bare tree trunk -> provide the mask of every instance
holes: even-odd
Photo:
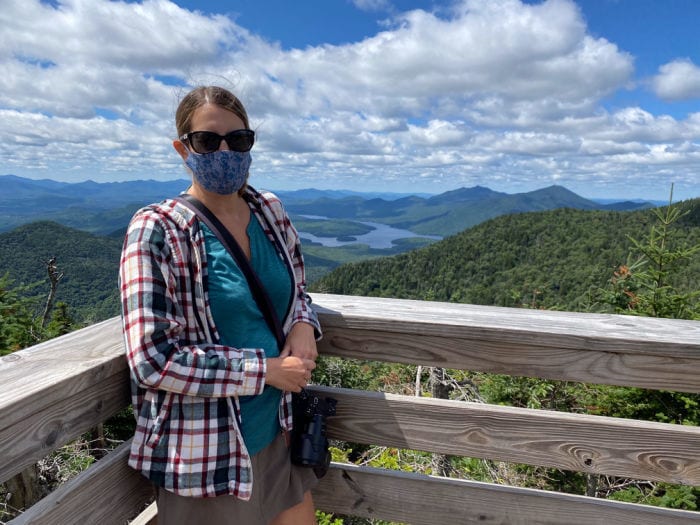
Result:
[[[418,365],[417,367],[415,379],[415,397],[421,397],[422,395],[421,382],[422,371],[423,369],[422,365]]]
[[[42,317],[41,328],[44,329],[48,323],[55,299],[58,283],[64,275],[64,272],[59,272],[56,264],[56,257],[52,257],[47,261],[45,262],[50,283],[50,290]]]
[[[90,433],[90,454],[97,460],[101,459],[107,454],[107,443],[104,431],[104,423],[99,423]]]
[[[595,474],[586,474],[586,491],[585,495],[591,497],[595,497],[597,493],[598,486],[599,480],[599,475]]]
[[[6,488],[9,494],[8,504],[11,508],[19,510],[24,510],[32,505],[41,498],[41,492],[39,486],[38,468],[36,464],[26,468],[21,472],[9,479],[6,483]]]
[[[432,397],[439,399],[449,399],[451,389],[448,382],[446,372],[444,368],[432,367],[429,380]],[[434,453],[432,457],[432,469],[434,474],[445,477],[449,476],[451,469],[449,455]]]

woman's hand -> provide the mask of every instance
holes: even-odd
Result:
[[[306,386],[311,377],[311,373],[316,365],[313,360],[292,356],[287,352],[283,352],[278,358],[267,358],[266,384],[274,386],[284,391],[300,392],[302,388]]]
[[[311,360],[315,361],[318,355],[315,338],[315,333],[313,325],[303,322],[298,322],[292,326],[288,335],[283,349],[281,355],[289,355]]]
[[[318,355],[316,345],[314,327],[307,323],[299,322],[294,325],[287,336],[285,344],[278,358],[271,358],[267,359],[266,383],[286,391],[298,392],[307,385],[311,378],[311,373],[316,366],[315,361]]]

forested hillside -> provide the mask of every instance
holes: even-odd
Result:
[[[587,309],[591,301],[589,291],[606,283],[619,265],[626,263],[632,245],[628,237],[641,238],[655,221],[651,211],[615,212],[560,209],[549,211],[501,216],[427,247],[391,257],[378,257],[364,262],[345,264],[328,273],[335,263],[321,256],[317,247],[307,247],[306,260],[311,290],[343,294],[426,299],[509,306],[533,306],[574,310]],[[122,236],[102,237],[49,222],[37,222],[0,234],[0,276],[8,274],[13,287],[24,287],[22,295],[36,297],[38,309],[48,290],[45,262],[55,256],[58,268],[64,275],[58,286],[57,301],[68,303],[71,315],[80,322],[92,322],[118,315],[117,273]],[[683,208],[690,211],[673,230],[673,235],[681,242],[692,244],[700,242],[700,200],[683,203]],[[684,289],[696,287],[700,277],[700,256],[675,274]]]
[[[18,227],[12,231],[0,234],[0,276],[8,274],[13,287],[23,287],[22,295],[36,298],[37,308],[42,307],[49,290],[46,261],[55,256],[58,269],[63,275],[58,285],[56,300],[67,303],[73,317],[83,322],[96,322],[119,314],[117,279],[118,266],[122,242],[121,238],[103,237],[76,230],[51,222],[42,221]]]
[[[610,280],[618,266],[633,263],[628,258],[632,244],[629,237],[638,239],[647,234],[655,219],[651,211],[620,212],[559,209],[550,211],[501,216],[427,247],[395,256],[345,265],[325,276],[312,286],[314,290],[342,294],[423,299],[506,306],[531,306],[572,310],[587,310],[594,299],[589,293]],[[700,243],[700,198],[683,203],[678,207],[689,212],[672,230],[673,238],[681,244],[693,245]],[[700,277],[700,255],[678,270],[675,276],[681,289],[697,288]]]

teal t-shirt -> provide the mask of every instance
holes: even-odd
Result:
[[[277,357],[279,353],[276,339],[255,301],[244,275],[233,258],[209,228],[200,222],[204,235],[208,272],[208,290],[211,310],[222,344],[238,348],[263,348],[267,358]],[[270,297],[279,318],[283,321],[292,293],[292,281],[286,265],[264,232],[255,215],[251,213],[247,232],[250,242],[251,264]],[[245,444],[251,456],[267,446],[280,432],[278,412],[281,399],[281,390],[266,384],[262,395],[240,396],[242,431]]]

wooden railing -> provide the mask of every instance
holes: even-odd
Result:
[[[325,333],[319,348],[322,355],[395,362],[523,376],[700,393],[700,322],[531,310],[426,302],[327,295],[313,296]],[[601,474],[700,486],[700,428],[686,426],[353,390],[314,387],[339,400],[337,414],[328,425],[331,439]],[[128,405],[128,377],[118,319],[112,319],[0,359],[0,480],[6,480]],[[328,512],[416,524],[485,523],[534,524],[595,524],[666,525],[700,523],[700,513],[652,507],[552,492],[335,463],[313,494],[318,508]],[[153,505],[141,513],[153,496],[149,485],[126,465],[128,441],[13,520],[11,524],[121,524],[137,517],[135,523],[147,523],[156,511]]]

